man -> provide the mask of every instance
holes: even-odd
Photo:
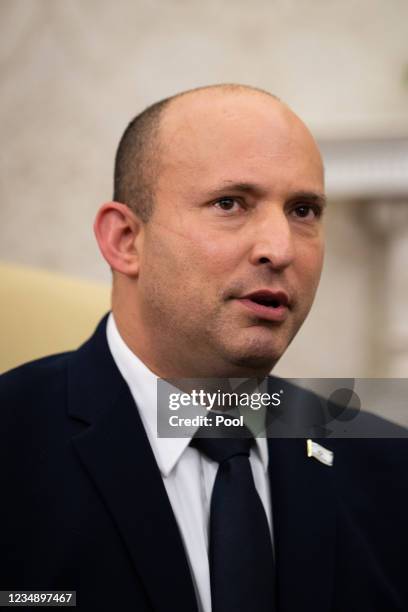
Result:
[[[285,105],[266,92],[233,84],[192,90],[151,106],[128,126],[117,151],[114,201],[101,206],[94,224],[98,244],[113,273],[112,313],[102,321],[94,335],[79,351],[47,358],[22,367],[2,377],[2,482],[0,587],[4,589],[76,590],[80,610],[196,611],[215,612],[235,610],[324,611],[362,610],[388,612],[407,609],[406,443],[396,440],[326,440],[324,452],[336,454],[332,467],[307,456],[305,440],[256,440],[246,452],[238,452],[241,468],[230,467],[230,483],[222,459],[213,459],[193,437],[168,440],[156,436],[156,378],[265,378],[289,345],[309,312],[320,278],[324,249],[322,215],[325,205],[322,161],[314,139],[299,118]],[[228,538],[229,528],[251,512],[253,537],[238,525]],[[238,488],[232,483],[235,468],[240,478]],[[235,486],[229,507],[227,486]],[[256,539],[255,557],[246,556]]]

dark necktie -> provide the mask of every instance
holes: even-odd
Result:
[[[274,601],[274,562],[269,528],[264,508],[256,489],[249,460],[250,449],[254,438],[200,438],[200,429],[190,443],[209,458],[219,463],[211,499],[209,553],[212,605],[212,612],[271,612],[275,610]]]

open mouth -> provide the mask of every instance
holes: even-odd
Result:
[[[267,290],[261,290],[244,296],[244,299],[250,300],[255,303],[268,308],[276,309],[280,307],[288,307],[288,296],[284,292],[280,291],[274,292]]]
[[[237,299],[242,305],[259,318],[275,322],[282,322],[287,318],[289,311],[289,300],[287,295],[285,292],[281,291],[259,290],[246,295]]]
[[[260,297],[257,296],[253,297],[248,298],[250,299],[254,302],[263,306],[274,308],[278,308],[281,306],[281,302],[279,299],[267,297]]]

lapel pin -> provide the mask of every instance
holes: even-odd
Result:
[[[307,457],[313,457],[323,464],[328,466],[332,466],[334,458],[334,453],[328,449],[315,442],[310,439],[307,439]]]

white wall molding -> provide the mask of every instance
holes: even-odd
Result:
[[[324,140],[319,142],[325,163],[327,192],[329,197],[350,198],[348,199],[365,198],[370,199],[408,197],[408,137],[396,139]]]

